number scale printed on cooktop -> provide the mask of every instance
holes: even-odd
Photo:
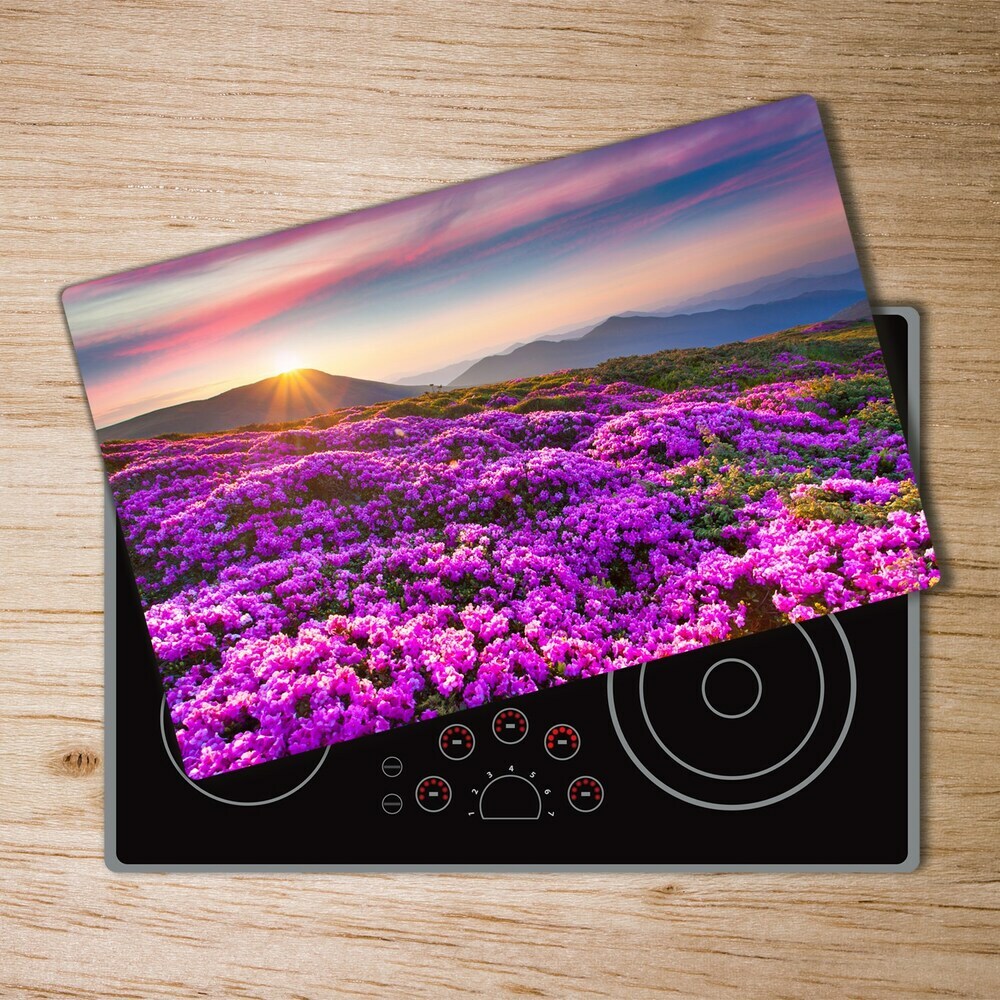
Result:
[[[804,95],[70,287],[62,296],[183,771],[196,781],[484,706],[492,718],[512,698],[640,665],[924,589],[939,579],[933,549],[816,104]],[[693,786],[724,770],[726,722],[773,711],[754,664],[734,653],[698,683],[721,746],[692,762],[669,731],[650,732]],[[600,782],[583,773],[568,799],[575,809],[600,802]],[[646,712],[660,682],[639,685],[645,701],[615,696],[620,713]],[[444,736],[449,753],[462,754],[470,741],[459,715]],[[450,790],[430,773],[415,800],[442,804]],[[527,716],[511,709],[496,737],[518,737]],[[554,753],[570,753],[578,733],[554,729]],[[802,657],[799,683],[813,692],[822,675]],[[743,762],[766,783],[764,746]]]

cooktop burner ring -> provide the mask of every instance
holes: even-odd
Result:
[[[817,668],[819,688],[817,708],[809,729],[794,749],[780,760],[768,767],[752,772],[733,774],[717,773],[701,769],[683,759],[668,747],[655,728],[649,713],[645,696],[647,664],[643,664],[639,672],[639,701],[644,721],[650,733],[662,751],[682,767],[702,777],[718,780],[733,781],[748,780],[764,776],[777,770],[796,757],[811,739],[821,719],[825,701],[825,678],[821,658],[811,638],[801,624],[794,623],[808,644]],[[705,673],[702,683],[702,695],[709,708],[721,717],[734,719],[749,715],[759,702],[763,692],[763,685],[756,668],[742,660],[737,660],[749,667],[757,678],[760,689],[752,707],[739,715],[723,715],[709,703],[704,691],[708,676],[719,664],[735,660],[733,657],[726,657],[712,664]]]
[[[330,744],[325,747],[319,760],[307,776],[286,792],[265,799],[254,801],[242,801],[217,795],[200,786],[197,782],[188,776],[172,751],[167,735],[166,720],[168,713],[165,695],[160,704],[160,730],[163,746],[167,756],[174,768],[184,781],[202,795],[221,804],[243,807],[253,807],[270,805],[288,798],[304,788],[319,772],[325,763],[331,749]]]
[[[758,706],[763,695],[763,682],[760,674],[754,666],[744,659],[733,657],[726,657],[712,664],[704,674],[701,685],[701,694],[704,702],[710,711],[722,718],[729,719],[738,719],[747,716]],[[707,687],[709,678],[716,668],[731,663],[742,665],[750,671],[756,682],[756,694],[752,703],[745,709],[739,712],[724,712],[714,704],[708,693]]]
[[[844,720],[834,744],[819,764],[804,778],[790,788],[769,797],[749,802],[717,802],[689,795],[667,783],[649,769],[634,750],[625,734],[615,703],[614,682],[621,672],[613,672],[607,676],[607,699],[613,728],[620,743],[633,764],[652,783],[675,798],[697,807],[721,811],[747,811],[775,804],[793,796],[813,782],[827,769],[839,752],[849,732],[855,713],[857,698],[857,673],[853,651],[847,636],[835,613],[824,618],[831,623],[841,644],[849,674],[849,696]],[[651,734],[661,749],[667,750],[650,723],[643,697],[644,666],[640,668],[639,694],[643,716]],[[814,644],[804,628],[796,622],[800,631],[806,638],[816,657],[822,684],[823,670],[822,661]],[[695,770],[666,750],[670,757],[690,770]],[[796,750],[783,764],[800,752],[807,739]],[[773,767],[761,772],[761,775],[773,771]],[[818,714],[809,736],[816,727]],[[739,776],[747,780],[755,775]],[[707,775],[715,779],[719,775]]]

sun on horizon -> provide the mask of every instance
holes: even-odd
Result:
[[[286,352],[275,355],[275,366],[277,374],[282,375],[288,375],[298,370],[301,366],[301,361],[296,355]]]

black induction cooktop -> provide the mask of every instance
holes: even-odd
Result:
[[[919,851],[919,597],[904,596],[458,714],[199,781],[183,774],[128,559],[109,501],[107,552],[107,718],[106,861],[114,870],[912,870]],[[918,454],[918,323],[915,311],[903,308],[876,309],[876,324],[915,462]]]

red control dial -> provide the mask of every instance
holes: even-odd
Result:
[[[475,746],[475,739],[471,730],[463,725],[452,725],[443,730],[439,738],[439,747],[442,753],[451,760],[462,760],[466,758],[472,753]]]
[[[433,775],[424,778],[418,785],[416,789],[416,799],[421,808],[429,812],[440,812],[448,805],[451,795],[451,787],[443,777]]]
[[[493,721],[493,732],[501,742],[508,744],[516,744],[524,738],[528,729],[528,720],[522,712],[516,709],[504,709],[497,713]]]
[[[556,759],[567,760],[575,756],[580,747],[580,739],[579,734],[574,727],[560,723],[550,728],[546,734],[545,741],[545,749],[550,756]]]
[[[597,779],[591,776],[581,776],[572,782],[568,789],[567,795],[571,805],[580,812],[590,812],[596,810],[602,802],[604,793],[603,787]]]

